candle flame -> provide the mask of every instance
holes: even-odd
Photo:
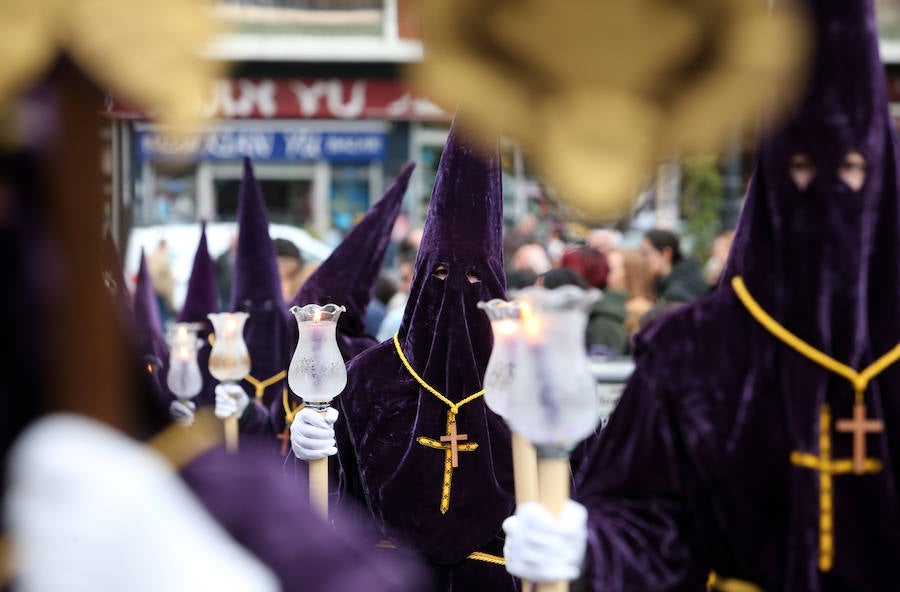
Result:
[[[518,332],[518,323],[511,319],[505,319],[500,321],[496,322],[495,327],[497,333],[501,335],[512,335]]]
[[[181,345],[179,349],[179,356],[181,360],[187,360],[190,358],[190,354],[187,347],[185,345]]]
[[[151,364],[149,363],[147,363],[146,368],[148,373],[152,374],[153,370],[153,368]]]
[[[322,317],[322,312],[321,310],[317,310],[314,314],[313,319],[314,322],[320,322]]]
[[[178,327],[178,331],[177,336],[179,340],[183,340],[187,338],[188,333],[186,327],[182,325]]]
[[[529,339],[534,340],[540,336],[542,327],[541,319],[534,313],[530,302],[522,301],[520,305],[521,316],[523,329]]]
[[[233,316],[229,316],[226,321],[225,331],[226,337],[231,337],[235,333],[237,322]]]

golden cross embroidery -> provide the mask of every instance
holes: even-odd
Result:
[[[452,468],[458,468],[458,442],[468,440],[467,434],[457,434],[456,422],[453,419],[448,426],[448,434],[440,437],[440,442],[449,442],[451,454],[451,462]]]
[[[853,405],[853,419],[841,419],[836,422],[836,431],[846,433],[853,433],[853,474],[864,474],[866,449],[866,435],[880,433],[884,430],[883,420],[866,419],[866,403],[858,402]]]
[[[855,473],[853,459],[831,459],[831,416],[828,404],[822,406],[820,415],[819,456],[801,451],[793,451],[790,456],[790,462],[794,465],[819,472],[820,504],[819,527],[819,570],[827,573],[832,568],[834,552],[833,511],[834,513],[833,501],[832,476],[837,475]],[[863,473],[876,473],[881,470],[882,464],[879,460],[863,458]]]
[[[441,436],[440,440],[419,436],[416,441],[424,446],[445,451],[444,469],[440,510],[442,514],[448,512],[453,468],[458,467],[457,451],[470,452],[476,450],[479,444],[473,442],[458,443],[459,441],[468,439],[466,434],[457,434],[455,414],[448,410],[447,425],[447,435]]]

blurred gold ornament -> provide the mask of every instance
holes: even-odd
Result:
[[[421,0],[426,46],[426,61],[413,72],[413,79],[440,102],[460,107],[465,116],[483,128],[494,128],[522,142],[567,202],[592,220],[608,219],[626,212],[658,161],[671,155],[718,150],[741,128],[755,126],[760,110],[777,86],[781,97],[797,96],[810,41],[803,17],[787,2],[779,2],[771,13],[763,0],[684,1],[675,3],[664,0]]]
[[[10,107],[16,96],[41,78],[63,52],[98,84],[154,115],[162,122],[178,130],[186,130],[199,122],[201,101],[211,84],[217,68],[214,63],[201,57],[200,52],[211,39],[215,31],[208,3],[201,0],[155,0],[151,3],[141,0],[0,0],[0,55],[5,56],[0,66],[0,113]]]

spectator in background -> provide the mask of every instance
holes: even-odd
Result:
[[[605,253],[617,248],[621,242],[622,236],[620,232],[610,229],[602,228],[592,230],[589,235],[587,241],[590,246],[601,252]]]
[[[214,264],[215,265],[216,281],[219,304],[219,310],[228,310],[230,303],[231,286],[235,263],[238,238],[238,234],[235,232],[232,237],[228,249],[217,257]]]
[[[379,342],[389,339],[398,331],[405,310],[413,275],[417,251],[408,244],[398,253],[398,276],[395,293],[388,302],[386,314],[376,335]]]
[[[570,247],[563,252],[560,258],[559,266],[571,269],[581,276],[590,286],[600,289],[606,288],[609,271],[609,265],[606,256],[598,250],[590,246],[580,246],[578,247]]]
[[[564,239],[562,227],[556,226],[549,231],[546,243],[546,251],[551,261],[555,263],[558,262],[566,250],[566,243]]]
[[[646,261],[640,252],[635,250],[612,250],[607,255],[609,270],[606,295],[621,294],[625,301],[626,318],[624,324],[625,328],[629,335],[635,334],[639,329],[639,319],[652,307],[655,300],[652,284],[652,279]]]
[[[174,317],[174,289],[175,281],[171,266],[171,261],[166,239],[160,239],[156,249],[147,260],[148,270],[152,284],[156,293],[159,305],[160,319],[163,325]]]
[[[374,295],[367,308],[364,321],[365,329],[366,333],[372,336],[376,336],[385,317],[387,312],[387,304],[396,292],[396,281],[388,272],[382,271],[376,281]]]
[[[507,270],[513,269],[512,265],[514,256],[522,246],[526,245],[535,241],[538,224],[537,218],[531,214],[527,214],[516,222],[515,226],[509,232],[504,232],[503,241],[504,265]],[[536,273],[544,273],[548,268]]]
[[[533,286],[538,278],[538,276],[531,271],[519,270],[512,270],[507,272],[507,291],[521,289],[529,286]]]
[[[627,354],[630,341],[624,327],[625,311],[623,303],[615,300],[607,301],[605,295],[595,303],[590,311],[586,331],[586,344],[591,355],[603,355],[607,356]],[[560,267],[547,272],[540,277],[537,283],[549,289],[553,289],[565,285],[573,285],[586,289],[591,287],[579,274],[572,269],[565,267]]]
[[[291,302],[302,284],[304,261],[299,248],[292,242],[286,239],[278,238],[273,241],[275,246],[277,263],[282,293],[285,302]]]
[[[659,299],[670,302],[689,302],[705,294],[708,290],[699,265],[695,260],[684,257],[680,249],[680,238],[670,230],[654,229],[645,233],[640,249],[647,263],[655,284],[655,288]]]
[[[540,244],[534,243],[531,243],[520,246],[515,252],[512,257],[511,262],[507,269],[514,271],[524,271],[539,275],[544,274],[552,268],[551,262],[545,250]]]
[[[729,230],[717,236],[714,240],[711,249],[710,257],[704,267],[704,274],[707,285],[713,288],[717,286],[723,269],[727,261],[728,256],[734,236],[734,231]]]

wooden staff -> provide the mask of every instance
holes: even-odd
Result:
[[[528,440],[516,432],[512,432],[512,453],[514,473],[515,496],[517,506],[527,502],[539,501],[538,469],[536,449]],[[522,579],[522,592],[528,592],[532,590],[533,582]]]
[[[553,516],[557,518],[561,517],[566,503],[570,494],[570,467],[568,458],[540,458],[538,462],[538,478],[540,503]],[[570,584],[566,581],[539,583],[537,587],[538,592],[568,592]]]
[[[318,513],[327,520],[329,511],[328,503],[329,489],[329,457],[308,461],[309,492],[311,507]],[[317,409],[323,417],[329,407],[326,403],[325,406]]]
[[[126,373],[125,340],[109,309],[109,299],[101,280],[102,266],[101,237],[102,233],[104,180],[101,167],[102,157],[101,127],[106,124],[101,115],[103,93],[70,62],[64,58],[51,74],[49,86],[56,102],[56,135],[41,157],[40,165],[44,182],[41,191],[45,200],[44,215],[62,263],[59,290],[55,297],[66,305],[64,312],[54,317],[53,330],[47,332],[53,353],[50,357],[59,361],[56,369],[47,376],[49,399],[48,410],[81,413],[127,431],[133,424],[132,397],[123,396],[130,386]],[[90,347],[82,347],[89,338]]]
[[[224,419],[224,427],[226,451],[230,453],[237,453],[239,446],[239,426],[238,422],[239,418],[236,412],[230,416]]]
[[[314,460],[308,462],[310,497],[310,503],[312,508],[322,516],[327,519],[328,515],[328,501],[329,491],[328,486],[329,464],[328,457],[320,459]]]

